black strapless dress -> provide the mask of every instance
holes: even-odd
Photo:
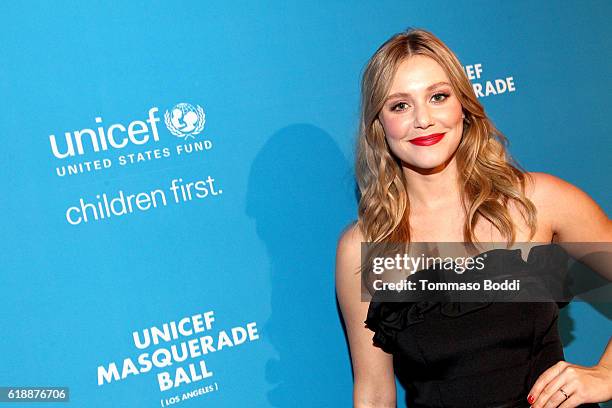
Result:
[[[366,324],[374,332],[373,343],[394,356],[395,375],[406,390],[406,405],[411,408],[435,407],[480,408],[528,408],[527,398],[528,392],[541,373],[565,357],[557,326],[559,308],[568,304],[556,302],[502,302],[494,301],[472,302],[439,302],[426,300],[415,302],[378,302],[375,297],[370,303]],[[546,268],[559,267],[564,257],[555,257],[559,252],[557,246],[542,245],[532,248],[527,261],[522,259],[520,250],[493,250],[488,253],[490,262],[506,267],[519,268],[529,274],[539,273]],[[599,404],[584,404],[580,407],[599,407]]]

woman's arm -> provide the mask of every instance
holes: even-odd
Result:
[[[559,178],[543,173],[530,173],[534,180],[534,192],[531,198],[538,209],[538,219],[543,218],[544,223],[550,225],[554,235],[554,241],[560,244],[575,259],[579,260],[612,282],[612,221],[595,201],[586,193],[575,186]]]
[[[533,200],[539,210],[538,217],[542,215],[551,225],[556,241],[560,243],[578,243],[567,245],[568,252],[577,259],[583,258],[591,247],[588,243],[599,242],[606,253],[611,250],[608,243],[612,242],[612,222],[604,212],[590,196],[573,185],[551,175],[540,173],[532,173],[535,183]],[[612,399],[612,340],[610,340],[598,364],[592,367],[585,367],[561,361],[548,369],[538,378],[529,393],[528,402],[535,408],[552,407],[571,408],[587,402],[604,402]],[[597,265],[588,265],[610,279],[609,256],[597,258]]]
[[[365,327],[364,323],[370,303],[361,301],[361,280],[359,271],[361,259],[361,243],[363,239],[357,226],[351,226],[341,237],[337,246],[336,269],[336,290],[349,341],[354,378],[353,402],[355,408],[384,407],[396,408],[396,396],[395,379],[393,370],[392,355],[386,353],[372,343],[373,332]]]

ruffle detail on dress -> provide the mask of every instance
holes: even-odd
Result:
[[[442,314],[448,317],[457,317],[479,310],[483,309],[489,306],[494,302],[491,301],[484,301],[480,302],[450,302],[441,304],[441,314]]]
[[[437,306],[438,302],[421,301],[413,303],[391,302],[371,302],[368,311],[367,319],[365,321],[366,326],[374,332],[373,343],[388,353],[392,353],[396,350],[395,343],[397,333],[409,326],[423,321],[425,312]]]
[[[516,297],[516,293],[501,296],[491,292],[484,295],[481,301],[461,300],[461,295],[455,296],[454,301],[445,301],[439,298],[434,298],[430,300],[408,301],[380,301],[375,294],[373,299],[370,303],[365,323],[368,328],[374,332],[373,344],[388,353],[397,351],[397,335],[409,326],[423,322],[426,317],[425,313],[439,306],[441,315],[453,318],[462,316],[488,307],[495,302],[511,301]],[[525,273],[524,278],[530,274],[539,273],[551,273],[558,279],[560,270],[566,268],[567,259],[563,249],[555,245],[543,245],[533,247],[529,253],[527,261],[523,260],[520,250],[498,249],[487,252],[491,258],[497,258],[493,268],[520,268]],[[548,276],[538,277],[549,281]],[[499,278],[505,276],[501,274]]]
[[[425,313],[440,305],[440,313],[448,317],[458,317],[479,310],[483,309],[491,305],[492,301],[478,302],[451,302],[429,301],[421,301],[412,303],[392,302],[371,302],[368,310],[368,314],[364,323],[370,330],[374,331],[373,342],[375,346],[379,347],[388,353],[392,353],[397,350],[396,343],[397,334],[401,331],[412,325],[423,322],[425,318]]]

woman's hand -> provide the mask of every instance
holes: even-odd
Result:
[[[534,408],[551,408],[555,407],[566,408],[576,407],[583,403],[594,402],[604,402],[612,399],[612,367],[599,364],[592,367],[587,367],[571,364],[565,361],[560,361],[541,374],[529,392],[528,401]]]

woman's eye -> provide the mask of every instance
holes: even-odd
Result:
[[[447,99],[450,95],[451,94],[445,93],[437,93],[431,98],[435,101],[433,102],[442,102]]]
[[[394,111],[401,111],[406,109],[410,106],[408,104],[404,102],[400,102],[392,106],[391,110]]]

